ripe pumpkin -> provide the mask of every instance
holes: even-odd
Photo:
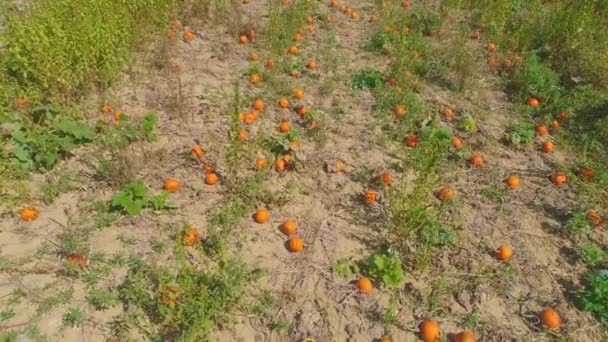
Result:
[[[200,232],[197,228],[191,227],[184,232],[183,237],[183,244],[186,246],[191,246],[195,245],[198,241],[200,237]]]
[[[299,147],[300,145],[298,141],[294,140],[292,141],[290,141],[289,146],[291,149],[295,149]]]
[[[340,11],[344,13],[348,12],[347,11],[347,6],[345,5],[341,5],[340,7]]]
[[[505,58],[502,63],[504,68],[507,69],[511,69],[513,67],[513,63],[511,59],[507,58]]]
[[[288,250],[293,253],[297,253],[302,251],[304,248],[304,242],[301,238],[297,237],[290,237],[288,241]]]
[[[301,116],[303,117],[304,116],[308,113],[308,109],[304,106],[298,106],[296,109],[296,113]]]
[[[493,42],[489,42],[487,45],[487,51],[493,53],[491,52],[495,52],[497,50],[496,46]]]
[[[249,77],[251,83],[255,85],[259,84],[259,83],[261,79],[258,73],[252,73]]]
[[[394,109],[394,113],[397,118],[401,118],[406,114],[407,110],[404,106],[397,104]]]
[[[268,58],[265,65],[266,67],[266,68],[270,69],[274,68],[275,64],[274,60],[272,58]]]
[[[332,7],[336,7],[337,5],[337,0],[330,0],[329,6]]]
[[[167,38],[170,40],[175,39],[175,38],[177,34],[174,30],[168,30],[167,33]]]
[[[480,40],[481,38],[481,33],[480,31],[476,31],[472,33],[471,38],[476,40]]]
[[[264,223],[268,221],[270,216],[270,214],[268,210],[266,209],[260,209],[255,213],[254,218],[255,222],[260,223]]]
[[[311,33],[315,32],[314,31],[314,26],[310,25],[308,27],[308,31]]]
[[[540,316],[541,323],[546,327],[553,330],[555,329],[559,329],[561,325],[561,320],[559,314],[556,310],[551,308],[548,308],[541,311]]]
[[[384,336],[378,341],[381,342],[393,342],[393,339],[389,336]]]
[[[512,175],[511,174],[505,181],[508,187],[514,189],[518,189],[520,186],[520,181],[519,177]]]
[[[401,7],[406,8],[410,7],[411,3],[410,2],[406,0],[407,1],[403,1],[401,5]]]
[[[104,103],[101,108],[102,113],[108,114],[111,113],[112,109],[111,105],[107,103]]]
[[[393,181],[393,177],[392,176],[388,171],[385,171],[380,174],[380,177],[379,177],[383,184],[389,186],[391,185]]]
[[[178,299],[178,295],[180,292],[179,286],[175,285],[167,285],[167,287],[165,288],[160,300],[162,304],[166,304],[171,305],[176,304]]]
[[[296,99],[303,99],[304,95],[304,92],[300,89],[295,89],[294,91],[294,95]]]
[[[306,67],[311,70],[313,70],[317,69],[317,62],[313,59],[312,59],[308,61]]]
[[[291,220],[287,220],[285,221],[284,221],[281,227],[281,231],[286,235],[289,236],[294,235],[297,231],[297,224],[295,221]]]
[[[408,135],[405,139],[405,143],[407,147],[413,148],[417,146],[418,140],[418,139],[416,135]]]
[[[187,41],[192,41],[194,38],[194,33],[190,31],[186,31],[183,36],[183,38]]]
[[[255,161],[255,168],[258,172],[259,171],[266,169],[268,165],[268,162],[266,158],[264,157],[258,157]]]
[[[265,105],[264,101],[260,99],[256,99],[253,104],[253,108],[256,110],[260,111],[264,110],[265,106]]]
[[[284,109],[289,107],[289,103],[288,99],[284,98],[283,98],[281,99],[280,99],[279,103],[279,107]]]
[[[368,205],[372,205],[376,203],[377,198],[377,194],[375,191],[371,190],[367,190],[364,194],[363,199],[365,204],[366,203]]]
[[[253,51],[249,54],[249,59],[252,61],[257,61],[259,58],[259,54],[257,52]]]
[[[73,254],[67,257],[67,262],[73,266],[77,267],[82,269],[88,266],[89,262],[88,258],[85,255],[81,254]]]
[[[372,23],[377,21],[378,20],[378,16],[376,15],[371,15],[369,19],[369,22],[373,22]]]
[[[455,195],[454,192],[453,188],[449,186],[443,186],[437,193],[437,197],[442,201],[451,201],[453,200]]]
[[[275,162],[275,169],[277,172],[281,172],[285,170],[286,164],[284,160],[282,159],[276,159]]]
[[[114,117],[114,121],[118,123],[119,122],[120,122],[122,115],[123,117],[124,111],[120,109],[119,109],[115,111],[114,111],[113,115]]]
[[[581,166],[583,167],[580,167],[579,172],[582,177],[587,180],[593,180],[594,176],[595,176],[594,173],[593,169],[590,168],[585,166]]]
[[[487,62],[490,67],[495,68],[498,66],[498,61],[496,57],[494,56],[490,56],[492,57],[489,57]]]
[[[370,295],[373,291],[373,285],[372,281],[368,278],[363,276],[358,279],[357,283],[357,287],[360,293],[361,293],[365,295]]]
[[[247,35],[244,34],[239,37],[239,40],[242,45],[243,44],[247,44],[249,41],[249,39]]]
[[[215,173],[208,173],[205,178],[205,184],[210,185],[215,185],[218,183],[219,179],[218,175]]]
[[[434,342],[438,341],[440,334],[440,330],[438,325],[435,321],[431,320],[425,320],[419,324],[419,328],[420,334],[420,338],[425,342]]]
[[[351,14],[351,18],[355,20],[359,19],[359,14],[355,11],[354,10]]]
[[[396,80],[397,82],[396,78],[391,76],[387,80],[387,84],[391,86],[395,86],[396,84]]]
[[[251,124],[256,120],[256,116],[255,113],[251,112],[250,112],[246,114],[245,115],[243,120],[245,124]]]
[[[557,120],[553,120],[551,126],[552,128],[556,130],[557,129],[559,128],[559,122]]]
[[[191,150],[193,156],[200,160],[201,159],[202,159],[205,153],[203,149],[202,149],[200,145],[197,144],[193,146]]]
[[[535,130],[538,136],[544,137],[548,135],[548,130],[547,126],[543,124],[540,124],[536,126]]]
[[[293,158],[291,154],[289,153],[285,153],[282,158],[286,163],[287,163],[291,162]]]
[[[527,103],[530,107],[534,108],[538,108],[540,105],[540,101],[535,97],[530,97],[527,99]]]
[[[289,132],[290,128],[289,124],[286,120],[282,120],[279,126],[279,130],[281,133],[285,133]]]
[[[310,15],[308,15],[306,19],[307,24],[312,25],[314,22],[314,20],[312,16]]]
[[[35,220],[39,217],[39,212],[36,208],[32,207],[26,207],[22,209],[21,209],[19,213],[20,214],[20,218],[22,221],[29,222]]]
[[[297,55],[298,51],[298,47],[294,45],[293,45],[289,47],[288,52],[289,54],[293,55]]]
[[[453,147],[457,150],[461,149],[463,147],[463,143],[461,139],[456,137],[452,139],[452,143]]]
[[[507,260],[511,258],[513,253],[513,252],[512,248],[506,245],[501,245],[496,249],[495,254],[498,260]]]
[[[452,108],[448,107],[444,107],[441,111],[442,116],[447,120],[452,120],[454,116],[454,112]]]
[[[474,154],[469,158],[469,162],[473,167],[478,168],[484,166],[485,162],[485,161],[482,155],[480,154]]]
[[[294,77],[298,77],[300,73],[299,72],[297,69],[292,69],[289,73],[290,76],[296,78]]]
[[[475,336],[472,332],[468,331],[462,331],[455,336],[454,341],[455,342],[475,342],[476,340]]]
[[[565,173],[561,171],[558,171],[554,173],[551,179],[552,183],[557,186],[561,186],[567,183],[567,177]]]
[[[245,130],[240,130],[237,135],[237,140],[239,141],[243,141],[247,139],[248,139],[249,133]]]
[[[587,217],[587,219],[592,226],[599,226],[602,222],[602,217],[597,211],[593,210],[589,210],[586,217]]]
[[[547,153],[552,153],[554,149],[554,143],[548,140],[542,143],[542,149],[541,147],[542,152]]]
[[[293,38],[294,41],[298,42],[302,39],[302,35],[300,33],[296,33]]]
[[[558,118],[563,121],[567,120],[569,116],[568,112],[564,111],[562,111],[558,114]]]
[[[340,160],[337,160],[336,162],[335,169],[338,173],[343,171],[345,166],[344,162]]]
[[[181,187],[181,184],[179,180],[175,178],[169,178],[165,180],[164,187],[165,190],[171,193],[177,192]]]

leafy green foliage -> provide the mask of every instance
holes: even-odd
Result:
[[[515,146],[519,147],[522,145],[527,145],[531,144],[534,138],[535,134],[535,128],[533,123],[529,122],[520,123],[508,126],[506,132],[505,136],[508,141]]]
[[[360,269],[358,264],[350,258],[342,258],[337,261],[332,267],[332,272],[338,275],[343,278],[348,278],[353,275],[360,273]]]
[[[375,89],[379,87],[383,82],[383,77],[381,72],[375,69],[368,67],[358,72],[353,76],[352,83],[352,88],[360,90],[365,89]]]
[[[274,136],[268,137],[263,143],[264,148],[269,151],[275,155],[282,155],[290,149],[289,145],[291,141],[296,141],[300,142],[300,130],[297,128],[292,128],[289,132]]]
[[[117,294],[110,291],[101,289],[93,288],[87,293],[86,300],[98,310],[103,310],[115,305],[118,303],[118,298]]]
[[[584,283],[584,289],[578,293],[576,302],[578,307],[583,310],[593,313],[598,319],[604,320],[608,320],[608,270],[604,269],[599,271],[593,272],[586,275]]]
[[[591,243],[585,243],[580,246],[580,253],[584,261],[590,266],[594,267],[608,261],[608,250],[604,250]]]
[[[403,269],[400,256],[395,251],[389,251],[385,252],[379,252],[370,256],[363,268],[363,273],[367,276],[380,281],[386,286],[390,288],[395,288],[401,285],[405,279],[405,273]]]
[[[76,307],[72,307],[68,309],[68,310],[63,316],[62,321],[63,325],[71,327],[78,327],[84,322],[86,318],[86,314],[82,308]]]
[[[148,188],[140,181],[133,181],[112,196],[110,205],[111,209],[123,211],[125,213],[132,216],[137,215],[145,208],[152,208],[156,210],[173,208],[172,207],[168,200],[169,193],[163,190],[161,193],[155,196],[150,196]]]
[[[562,95],[563,90],[560,84],[559,74],[558,74],[545,64],[543,64],[538,56],[534,54],[529,54],[524,60],[524,65],[520,68],[518,68],[511,82],[510,86],[516,99],[521,102],[530,96],[534,96],[548,103],[557,101]]]
[[[587,219],[587,215],[584,211],[579,211],[572,214],[568,220],[566,226],[566,228],[570,234],[582,234],[587,233],[591,230],[591,226]]]
[[[156,113],[147,113],[139,124],[134,124],[129,121],[129,117],[123,113],[120,124],[107,123],[103,121],[98,121],[96,125],[103,133],[99,139],[99,143],[104,146],[115,148],[119,148],[127,145],[132,142],[140,140],[153,141],[155,138],[154,127],[158,120]]]

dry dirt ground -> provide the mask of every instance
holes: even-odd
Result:
[[[490,73],[481,73],[476,90],[457,94],[429,82],[419,96],[434,106],[448,105],[473,114],[480,130],[472,134],[461,133],[467,147],[486,156],[487,167],[472,170],[463,160],[453,160],[440,172],[442,183],[454,186],[457,200],[442,218],[459,228],[455,245],[437,251],[431,267],[423,271],[407,270],[406,284],[396,293],[396,324],[384,325],[381,317],[390,300],[390,294],[380,289],[369,296],[358,295],[354,285],[355,277],[346,280],[332,273],[332,266],[341,258],[363,259],[387,241],[382,219],[382,205],[367,210],[359,199],[366,186],[359,175],[375,173],[405,161],[398,158],[402,146],[383,140],[380,124],[373,114],[373,94],[350,89],[351,74],[369,65],[383,71],[389,61],[362,48],[375,28],[367,19],[375,10],[371,1],[355,0],[348,4],[359,12],[362,19],[355,22],[324,2],[320,6],[333,17],[333,22],[316,25],[315,33],[307,34],[300,45],[300,55],[318,59],[319,68],[296,79],[283,76],[290,87],[300,86],[306,93],[302,103],[325,113],[320,136],[305,136],[296,155],[298,167],[290,172],[274,173],[263,186],[287,199],[285,205],[270,207],[271,219],[262,225],[245,216],[231,231],[232,251],[251,267],[263,270],[261,279],[251,286],[270,291],[280,299],[273,315],[291,325],[287,331],[275,331],[260,317],[233,311],[231,322],[215,329],[210,341],[300,341],[308,337],[318,341],[372,341],[389,334],[396,341],[417,341],[416,327],[422,318],[434,318],[439,322],[444,336],[462,330],[461,321],[476,314],[479,321],[475,329],[479,341],[535,341],[550,340],[607,341],[608,335],[591,316],[574,308],[566,294],[575,288],[584,269],[573,255],[573,242],[557,233],[577,199],[573,188],[554,188],[547,179],[556,166],[569,163],[569,156],[558,151],[548,156],[533,148],[517,151],[501,142],[513,107]],[[226,165],[226,151],[235,140],[229,136],[231,108],[237,82],[243,110],[259,95],[268,103],[261,119],[250,127],[250,136],[274,134],[279,121],[285,119],[298,126],[298,118],[292,111],[276,106],[280,95],[264,92],[250,84],[243,72],[249,65],[250,46],[237,44],[233,34],[221,26],[201,29],[193,42],[176,41],[169,46],[149,46],[130,68],[123,81],[83,106],[91,123],[97,118],[99,104],[106,100],[123,109],[136,121],[149,112],[158,113],[157,140],[151,143],[134,143],[119,154],[133,178],[143,180],[154,192],[161,189],[164,178],[175,177],[182,181],[183,189],[170,197],[178,209],[170,211],[145,212],[135,218],[124,217],[93,236],[90,242],[91,252],[140,254],[146,261],[163,263],[169,255],[152,251],[150,239],[172,242],[167,226],[188,223],[205,230],[209,209],[221,204],[232,176],[253,172],[254,154],[238,161],[237,171]],[[31,189],[36,199],[41,185],[69,171],[78,181],[78,187],[62,194],[52,203],[32,202],[42,211],[39,219],[30,223],[20,223],[15,209],[3,209],[0,225],[0,297],[2,301],[17,288],[25,294],[25,300],[14,307],[15,317],[1,327],[30,322],[42,300],[70,287],[75,291],[69,304],[55,306],[36,324],[49,341],[104,341],[111,335],[107,325],[121,310],[120,305],[98,312],[85,302],[86,286],[81,280],[64,277],[58,273],[63,261],[56,254],[39,252],[42,245],[52,244],[55,236],[92,212],[92,203],[110,198],[116,187],[99,178],[91,160],[102,151],[84,146],[49,174],[32,176]],[[200,166],[187,153],[197,138],[207,152],[205,159],[223,172],[224,180],[217,186],[204,185]],[[296,220],[307,248],[297,255],[287,252],[279,226],[286,217]],[[564,321],[560,336],[538,329],[537,312],[548,305],[559,310]],[[87,307],[88,323],[78,328],[62,327],[62,317],[69,306]],[[241,8],[242,16],[260,19],[260,32],[267,17],[267,1],[255,0]],[[516,252],[510,263],[496,261],[492,251],[500,244],[510,244]],[[521,190],[505,191],[501,180],[514,173],[522,179]],[[326,173],[324,162],[341,158],[347,164],[344,173]],[[503,188],[504,199],[501,203],[480,195],[481,188]],[[125,275],[118,270],[102,281],[118,285]],[[415,181],[415,173],[394,174],[397,183]],[[178,64],[182,70],[173,72],[167,64]],[[135,242],[124,244],[125,236],[136,237]],[[430,194],[429,205],[437,200]]]

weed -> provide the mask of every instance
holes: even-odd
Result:
[[[586,263],[592,267],[597,266],[607,261],[608,261],[608,250],[604,250],[591,243],[585,243],[580,246],[580,251],[579,252]]]
[[[54,199],[58,197],[61,194],[68,191],[76,189],[78,181],[71,173],[66,173],[61,175],[58,179],[50,181],[42,185],[40,189],[42,196],[43,201],[48,204],[52,203]]]
[[[5,308],[0,311],[0,322],[8,321],[9,320],[15,316],[15,313],[13,309],[11,308]]]
[[[591,272],[585,276],[584,285],[584,289],[578,293],[576,303],[579,308],[585,311],[591,312],[593,314],[600,320],[608,320],[608,270],[599,270],[601,271]]]
[[[529,122],[525,122],[523,123],[515,124],[508,126],[506,131],[505,138],[512,144],[517,147],[525,146],[529,146],[533,141],[535,134],[535,128],[533,124]]]
[[[388,251],[384,252],[378,252],[370,256],[365,265],[363,265],[362,270],[365,275],[382,282],[386,286],[389,288],[395,288],[401,285],[405,280],[405,273],[403,269],[401,259],[399,255],[396,251]]]
[[[472,312],[470,313],[469,313],[464,317],[462,321],[462,325],[463,329],[472,330],[474,330],[479,325],[480,321],[480,317],[477,313],[473,312]]]
[[[591,229],[591,226],[588,221],[587,216],[585,212],[579,211],[580,212],[575,212],[571,215],[566,224],[566,228],[569,233],[575,235],[588,233]]]
[[[78,327],[82,325],[86,318],[86,314],[84,310],[81,308],[76,307],[72,307],[68,309],[68,311],[63,315],[62,320],[62,322],[64,326],[74,327]]]
[[[491,186],[493,187],[485,187],[481,189],[480,190],[480,195],[484,197],[492,200],[498,203],[504,203],[505,199],[505,193],[503,189],[497,187]]]
[[[39,304],[37,311],[38,314],[42,314],[47,312],[56,307],[62,304],[67,304],[72,299],[74,291],[71,288],[66,290],[62,290],[56,293],[56,294],[45,299],[41,302]]]
[[[117,304],[118,302],[118,295],[108,290],[98,289],[94,288],[88,291],[86,298],[87,302],[98,310],[104,310]]]
[[[382,79],[383,77],[381,72],[375,69],[368,67],[358,72],[353,76],[352,83],[352,88],[361,90],[364,89],[371,89],[373,90],[377,88],[383,83]]]
[[[173,208],[173,205],[168,201],[169,192],[163,191],[158,195],[150,197],[148,188],[140,181],[133,181],[112,196],[110,205],[111,209],[121,211],[131,216],[137,215],[145,208],[152,208],[156,210]]]
[[[343,278],[348,278],[355,274],[360,274],[360,267],[355,261],[350,258],[344,258],[338,260],[332,267],[332,272]]]

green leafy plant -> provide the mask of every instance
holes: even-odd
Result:
[[[386,286],[390,288],[395,288],[401,285],[405,279],[405,273],[403,269],[401,259],[396,251],[389,251],[385,252],[379,252],[371,255],[365,264],[362,272],[367,276],[380,281]]]
[[[337,261],[332,267],[332,272],[338,275],[343,278],[347,278],[355,274],[360,273],[360,269],[356,262],[349,258],[342,258]]]
[[[156,113],[148,113],[143,118],[139,124],[134,124],[129,121],[129,117],[125,114],[122,114],[121,122],[118,124],[109,123],[100,120],[96,124],[99,130],[104,133],[99,137],[99,143],[104,146],[114,148],[114,149],[122,147],[139,140],[153,141],[156,136],[154,132],[154,128],[158,120]]]
[[[382,79],[383,77],[381,72],[375,69],[368,67],[356,73],[353,77],[352,84],[352,88],[360,90],[365,89],[375,89],[379,87],[383,83]]]
[[[534,139],[535,133],[535,128],[533,123],[525,122],[508,126],[506,131],[505,138],[512,144],[517,147],[519,147],[522,145],[530,145]]]
[[[608,269],[598,271],[589,273],[585,276],[584,289],[577,294],[576,304],[581,309],[593,313],[599,320],[608,320]]]
[[[594,267],[603,263],[604,262],[608,261],[608,250],[603,250],[595,245],[591,243],[585,243],[580,246],[580,253],[584,261],[590,266]]]
[[[582,234],[587,233],[591,230],[591,226],[587,218],[587,214],[582,211],[577,211],[579,212],[574,212],[568,220],[566,224],[566,228],[570,234]]]
[[[154,196],[150,196],[148,188],[140,181],[133,181],[112,196],[110,205],[111,209],[122,211],[127,214],[132,216],[137,215],[145,208],[152,208],[156,210],[164,209],[168,209],[173,207],[168,200],[169,193],[163,190],[159,195]]]
[[[86,318],[86,314],[84,310],[82,308],[76,307],[72,307],[68,309],[68,310],[63,316],[62,321],[63,325],[71,327],[78,327],[82,325]]]
[[[118,302],[118,297],[116,293],[106,290],[94,288],[87,293],[86,300],[98,310],[104,310],[117,304]]]
[[[285,133],[275,136],[268,137],[263,143],[264,148],[276,155],[280,155],[286,152],[290,149],[289,145],[291,141],[300,141],[300,130],[297,128],[292,128],[289,132]]]

